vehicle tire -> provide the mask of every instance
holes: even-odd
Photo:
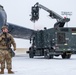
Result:
[[[53,59],[53,55],[49,55],[49,59]]]
[[[64,53],[61,55],[63,59],[70,59],[71,55],[71,54]]]
[[[30,47],[29,50],[29,57],[32,58],[34,57],[34,52],[32,47]]]
[[[34,57],[33,51],[30,51],[29,53],[29,57],[32,58]]]
[[[65,54],[63,54],[61,55],[64,60],[66,58]]]
[[[69,54],[65,56],[67,57],[65,58],[70,59],[71,55],[72,54]]]

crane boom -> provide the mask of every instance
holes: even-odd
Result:
[[[53,19],[56,19],[57,21],[54,25],[54,27],[64,27],[64,25],[65,23],[70,21],[70,19],[68,18],[64,18],[55,12],[42,5],[37,2],[32,8],[32,13],[31,11],[32,15],[31,21],[35,21],[34,22],[38,20],[39,18],[39,8],[40,8],[48,12],[50,17]]]
[[[43,9],[49,13],[51,14],[49,16],[52,18],[59,19],[59,20],[64,18],[62,17],[53,11],[42,5],[38,3],[36,3],[35,6],[39,6],[38,7]]]

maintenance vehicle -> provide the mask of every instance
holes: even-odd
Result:
[[[70,55],[76,53],[76,28],[51,28],[49,29],[41,30],[36,32],[35,35],[32,40],[32,45],[29,49],[29,57],[32,58],[35,56],[44,56],[46,58],[50,58],[48,59],[55,57],[53,56],[57,56],[61,55],[63,59],[67,58],[68,59],[72,56]]]
[[[70,21],[70,19],[68,18],[64,18],[59,15],[53,11],[51,10],[50,10],[44,6],[38,3],[36,3],[32,8],[32,16],[31,21],[35,22],[36,21],[39,19],[39,9],[41,8],[50,13],[49,17],[50,16],[52,18],[57,20],[58,21],[54,24],[54,28],[47,29],[45,26],[44,30],[37,30],[30,39],[30,41],[32,44],[32,45],[29,49],[28,54],[29,52],[29,57],[32,58],[35,56],[44,56],[46,58],[51,59],[55,56],[57,56],[61,55],[63,59],[69,59],[71,56],[71,54],[75,54],[76,52],[76,28],[72,27],[64,27],[64,25],[65,23]]]

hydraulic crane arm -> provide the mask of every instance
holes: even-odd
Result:
[[[54,19],[60,20],[64,18],[62,17],[53,11],[42,5],[38,3],[37,3],[33,6],[41,8],[48,12],[50,17]]]
[[[42,5],[38,3],[36,3],[32,8],[32,13],[31,11],[32,15],[31,21],[35,21],[34,22],[39,19],[39,8],[40,8],[48,12],[50,17],[53,19],[56,19],[57,21],[54,25],[54,27],[64,27],[65,22],[69,22],[71,20],[68,18],[64,18],[55,12]]]

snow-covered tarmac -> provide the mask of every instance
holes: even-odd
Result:
[[[62,59],[60,55],[60,57],[54,57],[54,59],[45,59],[42,57],[36,57],[32,59],[29,58],[27,54],[22,54],[24,55],[16,55],[13,59],[12,61],[14,62],[12,62],[13,68],[12,70],[16,72],[15,73],[14,75],[76,75],[76,55],[72,55],[71,59]],[[7,70],[5,70],[5,74],[3,75],[7,75]],[[12,75],[11,73],[10,75]]]

